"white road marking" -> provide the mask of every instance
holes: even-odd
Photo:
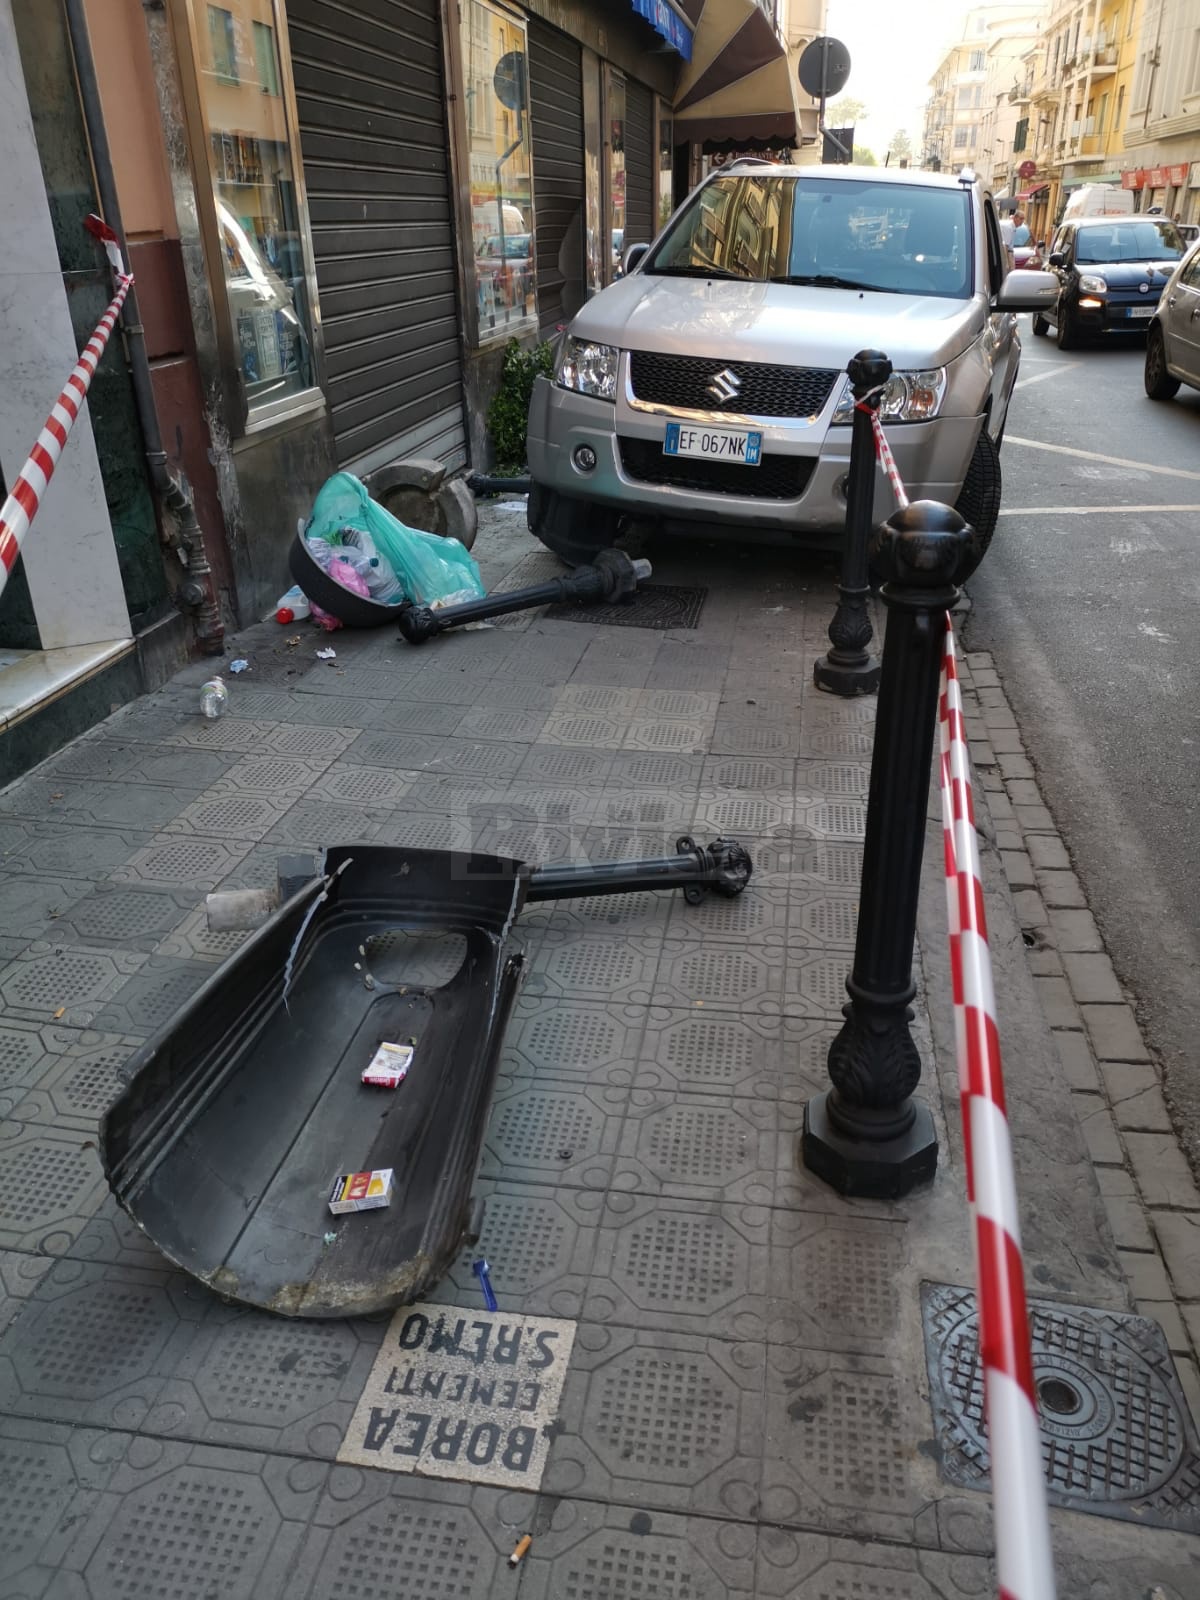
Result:
[[[1145,514],[1155,512],[1171,513],[1200,512],[1200,504],[1148,504],[1142,505],[1091,506],[1043,506],[1002,508],[999,516],[1061,515],[1066,516]]]
[[[1115,466],[1131,468],[1149,473],[1178,477],[1200,482],[1200,472],[1192,471],[1122,458],[1005,434],[1005,444],[1021,446],[1103,463]]]
[[[1061,364],[1057,363],[1049,364],[1051,369],[1030,377],[1019,379],[1014,386],[1014,391],[1019,390],[1032,384],[1041,382],[1073,370],[1080,365],[1079,361]]]

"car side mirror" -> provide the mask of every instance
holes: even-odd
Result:
[[[1058,296],[1059,284],[1053,273],[1040,270],[1018,269],[1008,273],[994,301],[994,309],[1004,311],[1026,311],[1039,312],[1052,305]]]
[[[649,243],[636,243],[629,246],[624,250],[621,260],[621,269],[622,275],[627,275],[638,267],[650,249]]]
[[[1065,256],[1063,252],[1059,251],[1053,251],[1049,257],[1049,265],[1053,268],[1062,268],[1065,264]]]

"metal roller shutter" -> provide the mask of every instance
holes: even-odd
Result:
[[[528,28],[532,149],[533,157],[538,322],[545,332],[576,311],[583,298],[584,142],[580,46],[568,36],[531,17]],[[560,267],[574,267],[579,281],[568,281]],[[573,230],[574,235],[566,251],[563,247]]]
[[[454,468],[466,461],[457,283],[438,0],[287,0],[289,32],[324,336],[327,384],[339,462],[364,470],[407,455],[433,455]]]
[[[654,167],[653,96],[650,90],[636,80],[628,79],[626,93],[626,118],[627,122],[625,146],[626,182],[625,245],[651,241],[654,231],[653,171]]]

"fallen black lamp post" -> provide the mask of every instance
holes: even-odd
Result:
[[[850,360],[847,369],[855,402],[852,419],[845,536],[839,582],[839,601],[828,631],[832,648],[814,664],[814,682],[818,688],[846,697],[876,692],[879,684],[880,665],[869,652],[873,631],[867,607],[869,595],[869,544],[872,532],[876,473],[876,460],[871,415],[859,405],[878,411],[882,390],[893,370],[887,355],[866,349]]]
[[[855,954],[842,1026],[830,1047],[827,1065],[833,1087],[806,1103],[802,1141],[802,1159],[808,1168],[844,1194],[894,1199],[935,1175],[937,1138],[928,1108],[911,1098],[920,1076],[920,1056],[909,1029],[915,992],[912,963],[946,614],[959,595],[956,585],[976,570],[984,544],[956,511],[936,502],[918,501],[895,513],[878,531],[871,550],[885,577],[881,596],[888,610],[871,771]]]
[[[449,628],[555,602],[573,600],[583,604],[631,600],[639,583],[651,575],[651,564],[643,559],[632,559],[621,550],[609,549],[600,551],[591,565],[582,566],[565,575],[527,588],[492,594],[456,605],[436,608],[408,603],[401,607],[396,618],[402,637],[411,644],[420,644]]]

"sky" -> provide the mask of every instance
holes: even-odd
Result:
[[[919,0],[915,5],[899,0],[828,0],[827,33],[847,45],[851,59],[851,73],[844,93],[866,102],[869,114],[856,134],[856,142],[872,149],[882,161],[892,134],[901,127],[909,131],[915,153],[919,153],[928,80],[949,44],[958,36],[972,0]]]

